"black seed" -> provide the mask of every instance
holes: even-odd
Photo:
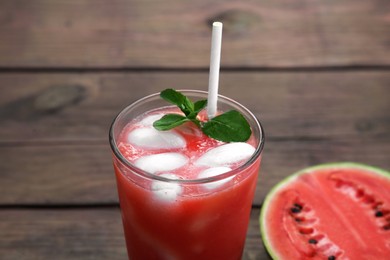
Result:
[[[297,203],[296,204],[295,202],[294,207],[301,209],[302,209],[302,205],[301,205]]]
[[[296,223],[297,222],[301,222],[302,220],[298,218],[295,218]]]
[[[301,210],[299,208],[293,207],[289,210],[293,213],[299,213]]]
[[[317,240],[315,239],[310,239],[307,241],[311,244],[317,244]]]
[[[335,260],[336,258],[336,257],[332,255],[328,257],[328,260]]]
[[[383,217],[383,215],[384,215],[382,211],[376,211],[375,216],[376,217]]]
[[[297,213],[301,212],[302,208],[303,207],[299,204],[295,203],[293,206],[293,207],[290,208],[290,211],[293,213]]]
[[[382,229],[386,230],[390,230],[390,224],[388,224],[382,227],[384,228]]]

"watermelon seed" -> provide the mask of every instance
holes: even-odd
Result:
[[[390,230],[390,224],[388,224],[382,227],[384,228],[382,229],[386,230]]]
[[[311,244],[317,244],[317,240],[315,239],[310,239],[307,241]]]
[[[299,208],[293,207],[290,209],[292,213],[298,213],[302,211],[299,209]]]
[[[376,217],[383,217],[384,215],[382,211],[376,211],[375,216]]]
[[[377,211],[380,207],[381,206],[383,205],[383,202],[379,201],[375,203],[372,207],[373,209],[377,209]]]
[[[364,203],[369,204],[376,202],[375,201],[373,197],[373,196],[370,195],[366,195],[363,201]]]
[[[362,189],[357,189],[356,193],[356,197],[359,198],[363,197],[364,195],[364,190]]]
[[[335,260],[336,258],[336,257],[332,255],[328,257],[328,260]]]
[[[312,228],[301,228],[299,229],[299,233],[300,233],[304,235],[312,234],[314,231],[314,229]]]
[[[343,182],[342,181],[337,179],[336,182],[336,187],[339,188],[343,185]]]
[[[302,206],[299,204],[295,203],[290,209],[292,213],[300,213],[302,209]]]

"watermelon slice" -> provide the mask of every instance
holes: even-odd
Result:
[[[265,198],[260,217],[260,225],[262,237],[265,245],[272,258],[280,260],[311,259],[326,259],[331,260],[345,259],[390,260],[390,173],[384,170],[356,163],[334,163],[321,165],[302,170],[290,176],[275,186]]]

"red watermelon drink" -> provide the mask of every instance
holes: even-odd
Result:
[[[113,152],[113,158],[125,235],[129,259],[241,259],[244,246],[251,207],[254,195],[264,141],[264,134],[262,128],[254,115],[239,103],[222,96],[218,96],[218,106],[220,113],[233,109],[239,111],[247,120],[252,131],[250,138],[245,142],[233,142],[227,143],[213,139],[204,134],[194,122],[187,122],[167,131],[158,131],[153,127],[153,123],[167,113],[180,115],[182,112],[176,107],[170,106],[155,93],[138,101],[124,109],[114,121],[110,130],[110,141]],[[183,91],[190,99],[197,100],[207,97],[207,93],[199,91]],[[203,110],[198,115],[199,120],[206,116]]]

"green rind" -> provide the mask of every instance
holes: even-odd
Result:
[[[274,196],[274,194],[291,181],[296,178],[303,174],[307,174],[314,171],[322,169],[337,168],[356,168],[369,171],[383,176],[390,179],[390,172],[380,168],[364,164],[352,162],[337,162],[333,163],[329,163],[308,167],[298,171],[287,177],[275,185],[270,191],[267,195],[263,203],[259,219],[260,229],[261,236],[264,244],[268,252],[273,259],[277,260],[278,258],[275,252],[273,251],[271,246],[266,238],[265,231],[266,227],[264,222],[267,209],[270,204],[270,202]]]

